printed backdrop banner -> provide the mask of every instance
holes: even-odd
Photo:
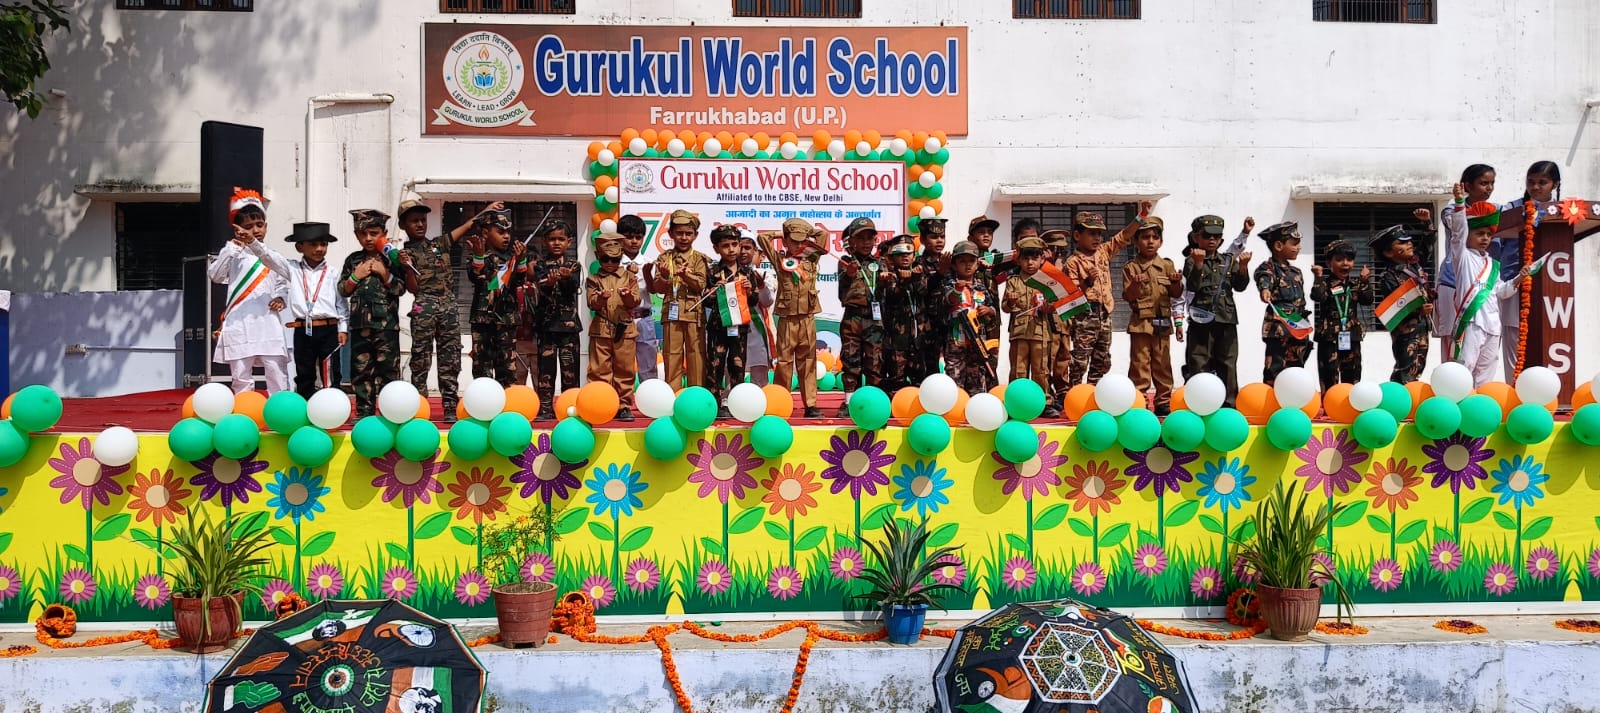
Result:
[[[836,288],[839,256],[845,253],[841,232],[855,217],[870,217],[879,231],[879,241],[902,232],[905,220],[905,165],[899,162],[833,162],[764,160],[646,159],[623,158],[618,164],[620,214],[636,214],[645,220],[649,238],[643,256],[652,260],[664,249],[671,249],[665,219],[673,210],[684,209],[700,216],[701,226],[696,248],[715,258],[709,242],[710,231],[721,224],[733,224],[750,233],[781,228],[783,222],[797,216],[828,231],[828,253],[819,264],[819,294],[823,321],[837,321],[843,313]],[[770,272],[771,264],[760,269]]]
[[[903,126],[907,116],[957,136],[968,133],[966,27],[843,28],[839,27],[662,27],[429,23],[424,26],[425,135],[500,135],[615,136],[628,127],[702,131],[793,132],[809,137],[814,130],[879,129]]]

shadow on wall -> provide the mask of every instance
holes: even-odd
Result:
[[[138,292],[14,293],[11,312],[10,369],[11,383],[17,386],[46,384],[65,397],[99,397],[173,388],[181,384],[182,293],[178,291],[142,291]],[[86,354],[68,354],[68,345],[86,345]]]
[[[250,123],[285,91],[317,93],[303,78],[305,68],[296,61],[309,47],[341,42],[378,30],[378,2],[260,3],[251,13],[118,11],[111,2],[72,2],[71,33],[55,36],[48,52],[53,69],[39,82],[42,89],[65,89],[67,97],[54,99],[35,121],[9,109],[0,112],[0,189],[6,200],[0,207],[0,285],[22,292],[70,291],[84,285],[115,285],[115,227],[109,219],[82,225],[91,201],[73,192],[76,184],[101,183],[151,184],[199,182],[198,144],[200,124],[206,119]],[[176,156],[188,165],[173,165]]]

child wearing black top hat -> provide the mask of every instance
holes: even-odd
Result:
[[[342,381],[339,351],[348,339],[348,305],[334,286],[338,279],[328,280],[331,269],[325,258],[330,243],[337,241],[326,222],[295,223],[292,235],[285,238],[302,255],[298,260],[289,261],[257,240],[245,246],[273,272],[283,277],[288,285],[287,315],[284,315],[285,326],[292,330],[295,371],[295,392],[309,398],[316,390],[320,380],[322,388],[337,388]]]

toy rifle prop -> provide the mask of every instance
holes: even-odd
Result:
[[[976,306],[963,309],[958,323],[965,333],[977,346],[982,356],[985,369],[990,377],[998,381],[997,371],[991,361],[991,351],[985,339],[981,336],[976,321]]]
[[[546,212],[534,229],[522,242],[525,247],[529,246],[531,242],[538,234],[554,210],[554,206],[550,206]]]

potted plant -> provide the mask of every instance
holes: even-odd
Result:
[[[170,545],[177,555],[172,571],[174,623],[180,640],[198,654],[219,650],[241,631],[243,618],[242,607],[245,594],[259,594],[260,588],[256,582],[258,570],[270,563],[261,553],[275,544],[264,526],[266,513],[232,515],[217,522],[207,511],[197,520],[195,508],[190,508],[183,523],[174,529]]]
[[[1280,482],[1270,497],[1263,501],[1253,518],[1256,527],[1254,537],[1240,544],[1239,558],[1258,573],[1257,591],[1261,612],[1274,638],[1286,641],[1303,641],[1316,624],[1320,613],[1322,589],[1313,582],[1317,579],[1325,580],[1334,589],[1337,617],[1342,620],[1352,605],[1349,594],[1330,568],[1315,557],[1322,551],[1319,539],[1327,529],[1329,522],[1349,506],[1321,504],[1314,512],[1308,509],[1309,495]]]
[[[543,646],[548,635],[556,600],[556,585],[541,581],[523,581],[522,566],[530,554],[556,539],[549,517],[539,509],[528,514],[508,519],[485,529],[482,534],[480,567],[485,577],[489,579],[502,643],[509,646],[524,645]]]
[[[927,609],[938,604],[947,591],[963,591],[956,585],[932,582],[932,575],[946,557],[955,555],[956,549],[948,546],[927,552],[929,534],[925,526],[891,518],[884,524],[882,541],[868,541],[864,543],[875,562],[864,568],[861,578],[871,586],[870,591],[855,596],[876,602],[884,609],[889,643],[907,645],[917,642],[923,628]]]

